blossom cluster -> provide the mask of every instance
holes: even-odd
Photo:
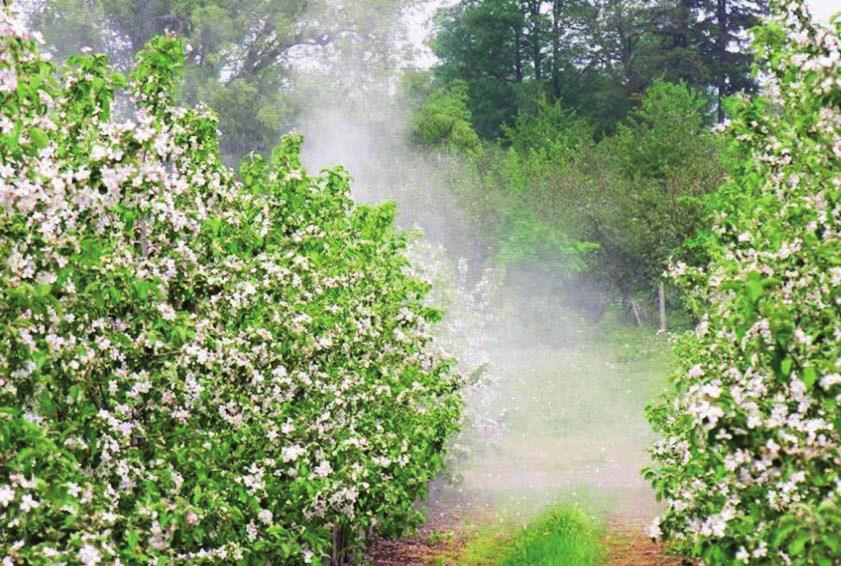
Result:
[[[682,366],[663,402],[649,409],[649,418],[662,437],[652,448],[653,464],[645,473],[667,505],[667,511],[651,525],[651,535],[668,539],[677,551],[711,564],[833,564],[841,561],[841,317],[841,55],[841,17],[828,28],[813,23],[800,0],[775,6],[775,16],[756,32],[755,47],[760,74],[767,80],[763,97],[734,99],[727,131],[734,166],[729,180],[714,197],[715,221],[708,241],[709,263],[700,267],[676,265],[672,273],[687,289],[700,320],[695,332],[683,337],[679,349]]]
[[[103,55],[80,55],[61,70],[39,54],[36,43],[6,6],[0,9],[0,559],[5,564],[74,563],[339,563],[375,533],[398,533],[419,519],[414,504],[443,464],[446,439],[456,431],[461,416],[460,381],[449,360],[432,349],[431,324],[441,316],[425,302],[429,286],[411,275],[406,255],[407,236],[394,230],[394,206],[356,206],[349,197],[349,176],[340,168],[309,176],[299,162],[300,137],[286,136],[270,158],[250,157],[236,175],[220,162],[215,117],[205,109],[175,106],[184,46],[174,37],[156,37],[140,54],[129,78],[113,72]],[[111,115],[112,101],[126,85],[130,109],[120,122]]]

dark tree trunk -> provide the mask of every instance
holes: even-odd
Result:
[[[716,14],[717,36],[716,44],[717,64],[718,67],[716,80],[717,84],[717,117],[719,123],[723,122],[725,118],[723,106],[723,99],[726,95],[727,83],[727,69],[726,65],[727,57],[728,31],[727,4],[727,0],[717,0]]]
[[[330,566],[343,566],[346,564],[347,556],[347,538],[344,526],[334,525],[332,532],[332,543],[331,554],[329,562]]]
[[[690,19],[691,15],[691,7],[690,0],[681,0],[679,5],[678,22],[678,28],[675,34],[674,46],[676,47],[685,49],[689,47],[690,43],[690,31],[691,23]]]
[[[534,76],[537,81],[540,81],[542,77],[542,57],[540,39],[540,9],[542,2],[533,0],[530,3],[531,28],[530,33],[530,39],[534,71]]]
[[[621,307],[623,315],[629,319],[631,315],[632,311],[631,286],[628,279],[621,279],[618,284],[618,289],[620,293]]]
[[[640,90],[633,66],[634,47],[635,41],[623,23],[620,27],[621,53],[621,63],[626,82],[631,92],[637,92]]]
[[[515,79],[517,83],[522,83],[523,79],[522,42],[522,29],[515,29]]]
[[[142,1],[134,0],[132,7],[134,15],[133,19],[134,25],[124,27],[131,43],[133,52],[137,52],[145,46],[146,42],[154,36],[162,33],[167,30],[161,24],[166,19],[162,16],[167,13],[168,6],[163,6],[159,0],[148,0]]]
[[[561,98],[560,56],[561,52],[561,16],[562,0],[554,0],[553,5],[552,18],[552,92],[556,100]]]

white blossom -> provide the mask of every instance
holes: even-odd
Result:
[[[102,554],[97,548],[89,544],[85,544],[78,552],[78,557],[81,563],[85,566],[97,566],[102,560]]]
[[[0,507],[7,507],[15,498],[15,490],[8,485],[0,486]]]

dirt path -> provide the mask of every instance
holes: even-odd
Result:
[[[615,521],[610,523],[608,533],[604,540],[604,544],[607,554],[606,566],[679,566],[682,562],[677,558],[666,555],[661,545],[655,543],[645,536],[643,529],[638,525]]]
[[[374,544],[369,555],[369,563],[373,566],[432,566],[447,565],[458,566],[460,550],[469,540],[469,533],[457,530],[438,530],[433,526],[424,526],[415,537],[393,541],[380,540]],[[639,526],[611,520],[608,532],[604,539],[607,556],[604,566],[680,566],[680,559],[665,554],[662,547],[646,538]],[[586,565],[557,565],[561,566],[588,566]]]
[[[425,533],[421,532],[416,537],[392,541],[382,540],[375,542],[369,554],[369,563],[373,566],[422,566],[444,564],[457,564],[458,549],[465,543],[466,539],[459,539],[456,534],[451,537],[442,537],[435,533]]]

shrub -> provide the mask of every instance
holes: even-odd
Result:
[[[464,152],[468,154],[476,154],[480,149],[480,141],[471,123],[471,114],[467,104],[468,95],[466,83],[455,82],[451,87],[434,89],[417,110],[412,119],[413,133],[416,139],[422,144],[441,147]]]
[[[600,542],[601,526],[575,506],[558,506],[551,508],[516,534],[512,542],[512,547],[499,562],[503,566],[533,565],[546,566],[565,564],[572,566],[596,566],[604,562],[604,553]]]
[[[696,331],[681,340],[682,369],[674,376],[674,387],[661,404],[650,409],[649,419],[664,437],[651,448],[654,462],[647,475],[669,508],[652,527],[652,534],[666,536],[678,551],[712,564],[780,563],[833,564],[841,559],[841,446],[839,442],[841,387],[841,240],[841,74],[838,18],[832,31],[812,24],[800,0],[777,7],[777,16],[755,34],[761,74],[767,75],[766,96],[733,101],[730,131],[732,168],[730,180],[716,194],[717,216],[707,244],[709,263],[698,269],[676,264],[675,275],[689,289],[691,303],[701,318]]]
[[[598,521],[582,512],[577,506],[557,503],[524,525],[502,524],[484,528],[459,552],[457,563],[466,566],[490,565],[499,566],[597,566],[605,562],[605,553],[602,543],[603,527]]]
[[[9,7],[0,7],[0,553],[9,563],[218,562],[269,563],[339,561],[372,533],[396,534],[419,519],[413,505],[442,464],[444,441],[454,432],[460,415],[459,382],[448,359],[434,353],[426,330],[440,315],[424,304],[429,285],[407,274],[406,236],[393,230],[394,206],[356,206],[349,198],[348,175],[340,168],[309,177],[298,160],[301,138],[286,136],[270,158],[252,157],[241,167],[241,181],[220,163],[215,118],[203,108],[176,108],[173,103],[183,61],[183,43],[174,37],[157,37],[140,54],[129,80],[111,71],[103,55],[75,56],[61,73],[40,55],[32,38],[14,19]],[[112,100],[128,82],[132,120],[119,123],[111,119]]]

